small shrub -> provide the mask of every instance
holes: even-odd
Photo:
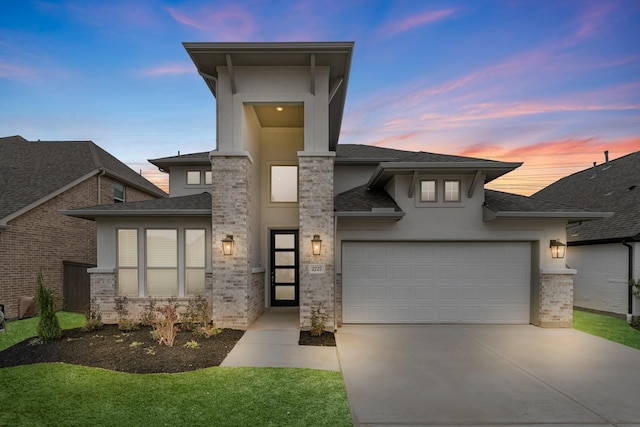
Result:
[[[324,308],[323,303],[320,303],[316,310],[315,308],[311,310],[311,325],[310,336],[321,336],[325,329],[325,327],[328,317],[326,313]]]
[[[210,338],[210,337],[218,334],[222,331],[216,327],[214,323],[210,323],[203,326],[198,327],[193,333],[194,335],[206,338]]]
[[[209,314],[209,305],[206,299],[202,295],[198,295],[190,299],[184,313],[180,316],[183,328],[194,333],[204,326],[208,325],[210,317]]]
[[[148,296],[148,303],[144,307],[141,315],[140,322],[143,326],[151,326],[154,324],[156,317],[156,301],[150,296]]]
[[[91,299],[90,307],[89,311],[85,315],[85,323],[82,328],[83,331],[93,331],[101,329],[104,325],[101,321],[102,315],[99,303],[97,301],[96,296]]]
[[[179,319],[178,313],[177,311],[179,306],[172,299],[167,304],[156,308],[157,315],[153,324],[153,328],[157,335],[159,345],[165,345],[171,347],[173,346],[179,328],[177,324]]]
[[[136,348],[141,346],[145,344],[144,343],[139,341],[135,341],[131,343],[130,343],[129,347],[132,348]]]
[[[40,340],[60,339],[62,335],[62,331],[58,319],[55,314],[55,305],[56,299],[53,290],[44,287],[42,273],[38,273],[37,280],[36,300],[39,308],[39,322],[37,328],[37,335]]]
[[[117,297],[114,299],[115,305],[115,309],[118,316],[118,329],[122,331],[128,332],[136,330],[139,328],[139,323],[129,317],[129,313],[127,307],[128,303],[129,303],[128,299],[125,295],[124,297]]]
[[[195,349],[200,348],[200,347],[199,343],[195,340],[190,340],[183,345],[183,347],[188,348]]]
[[[639,300],[640,300],[640,279],[629,279],[629,284],[632,288],[632,292],[635,297]]]

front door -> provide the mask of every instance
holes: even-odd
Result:
[[[271,269],[270,273],[271,283],[271,306],[299,306],[299,265],[298,234],[298,230],[272,230],[270,242],[271,248]]]

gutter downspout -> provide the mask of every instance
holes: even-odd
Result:
[[[632,319],[633,313],[633,296],[632,287],[629,283],[633,278],[633,270],[634,250],[633,246],[629,244],[625,239],[621,243],[628,248],[628,307],[627,322],[630,323]]]
[[[334,273],[333,281],[334,303],[333,315],[334,319],[334,333],[337,332],[337,326],[338,328],[337,321],[337,269],[336,271],[337,263],[336,238],[337,236],[337,222],[338,218],[334,214],[334,222],[333,239],[334,251],[333,249],[334,257],[334,262],[333,275]]]

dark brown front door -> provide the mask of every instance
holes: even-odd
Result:
[[[299,265],[298,234],[298,230],[272,230],[270,242],[271,251],[271,269],[270,273],[271,281],[271,306],[299,306]]]

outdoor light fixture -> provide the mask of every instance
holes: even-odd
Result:
[[[312,249],[313,255],[320,255],[321,253],[322,240],[320,239],[319,235],[316,234],[311,241],[312,245]]]
[[[228,255],[233,255],[234,245],[233,235],[227,235],[226,238],[222,239],[222,243],[223,253],[225,256]]]
[[[560,241],[556,239],[550,241],[550,246],[552,258],[564,258],[565,256],[566,245]]]
[[[278,106],[277,108],[276,106],[276,111],[281,112],[285,109],[284,108],[280,106]]]

